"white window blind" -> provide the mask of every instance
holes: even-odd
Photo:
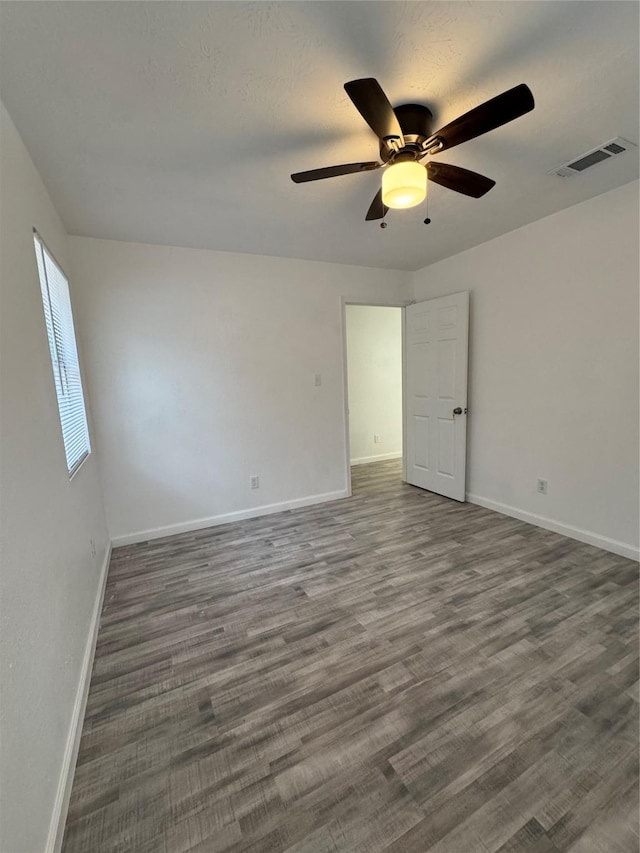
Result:
[[[49,345],[68,471],[71,477],[90,453],[90,444],[70,299],[69,288],[67,279],[38,234],[34,230],[34,241]]]

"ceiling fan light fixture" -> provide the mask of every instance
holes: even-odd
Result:
[[[382,200],[385,206],[394,209],[405,209],[418,205],[425,199],[427,191],[427,172],[425,167],[416,161],[404,161],[392,165],[384,170],[382,178]]]

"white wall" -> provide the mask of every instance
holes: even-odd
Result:
[[[402,456],[402,312],[401,308],[347,304],[345,308],[347,339],[349,415],[350,453],[352,465]],[[379,435],[379,443],[374,443],[374,435]]]
[[[44,187],[4,107],[0,107],[0,169],[1,399],[1,601],[0,608],[2,632],[0,725],[2,729],[2,753],[0,850],[10,853],[40,853],[45,847],[64,759],[107,543],[107,535],[95,454],[86,461],[71,483],[68,479],[31,229],[35,226],[64,269],[68,270],[67,237]],[[97,556],[91,557],[90,538],[96,542]]]
[[[599,544],[629,553],[638,547],[638,282],[638,182],[596,197],[415,273],[415,298],[425,299],[463,290],[471,291],[470,383],[467,491],[488,505],[534,519],[538,515],[571,533],[571,527]],[[536,494],[536,478],[548,478],[548,495]]]
[[[269,507],[344,496],[346,487],[346,450],[341,297],[379,301],[410,298],[412,274],[289,259],[135,244],[74,237],[70,238],[73,276],[83,284],[76,303],[95,413],[97,439],[108,522],[114,544],[237,517]],[[248,487],[251,474],[260,476],[260,488],[253,491]],[[314,373],[322,373],[322,386],[314,387]]]

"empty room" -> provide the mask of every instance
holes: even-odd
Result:
[[[639,289],[639,11],[637,0],[420,2],[351,0],[253,2],[0,0],[0,585],[0,853],[638,853],[638,829]]]

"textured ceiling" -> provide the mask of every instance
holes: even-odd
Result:
[[[421,267],[639,177],[637,151],[629,152],[578,177],[563,179],[545,174],[554,166],[618,135],[638,143],[638,4],[634,2],[229,2],[49,2],[1,2],[0,7],[0,92],[71,234],[294,257],[412,270]],[[443,154],[439,159],[481,172],[498,182],[484,199],[472,200],[431,184],[429,195],[430,226],[423,226],[426,207],[390,214],[386,231],[363,218],[380,181],[380,173],[364,173],[296,186],[289,179],[290,172],[377,157],[376,140],[342,90],[345,80],[376,76],[394,104],[417,100],[431,107],[438,127],[481,102],[523,81],[536,97],[536,109],[515,122]]]

